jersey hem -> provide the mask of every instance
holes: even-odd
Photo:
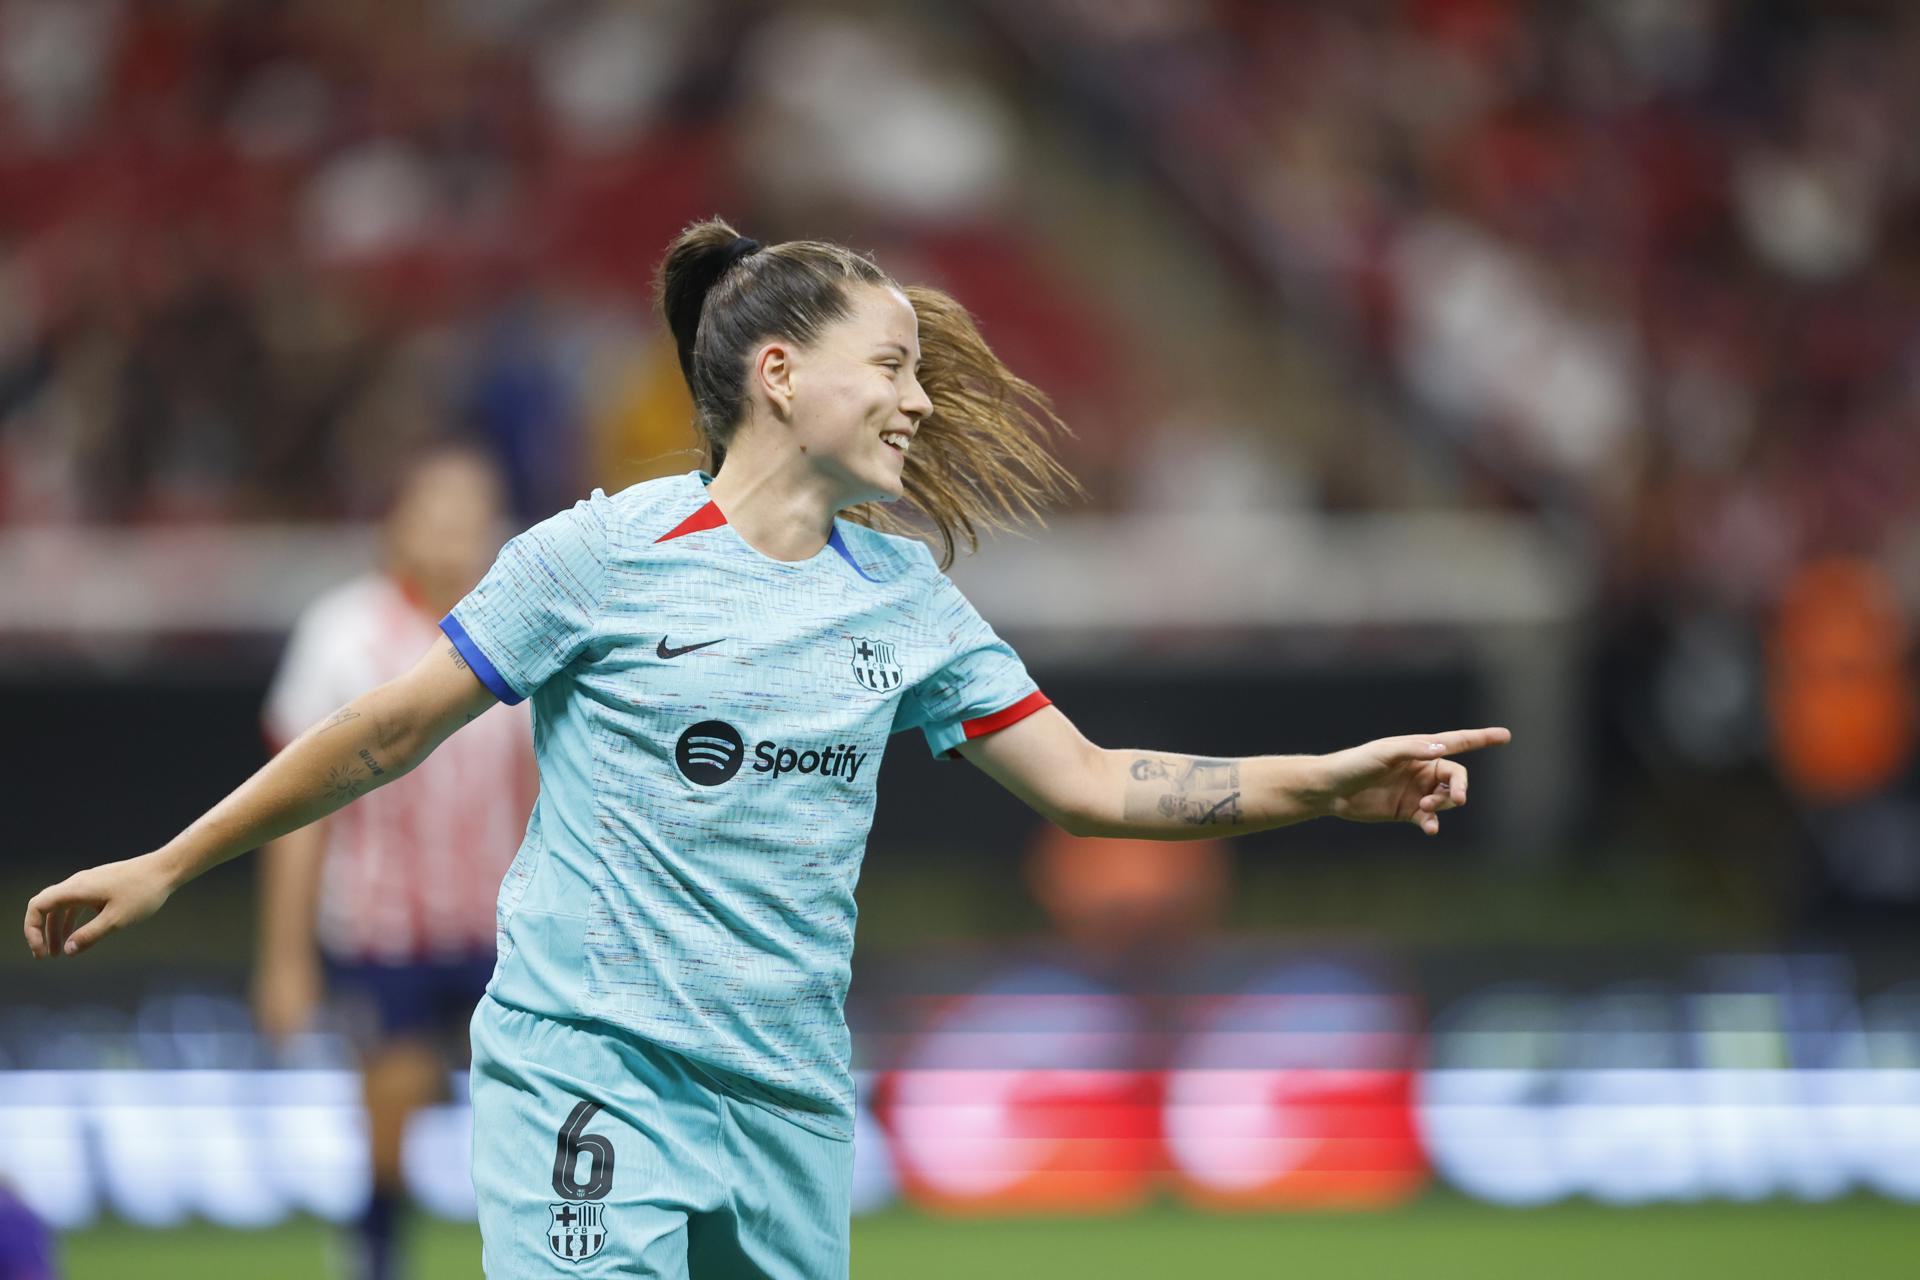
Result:
[[[755,1109],[817,1136],[844,1143],[853,1142],[857,1109],[831,1103],[828,1109],[783,1105],[755,1094],[754,1089],[772,1088],[749,1076],[721,1067],[685,1047],[677,1046],[615,1020],[569,1007],[564,1013],[537,1006],[501,989],[499,970],[484,991],[485,998],[525,1016],[571,1026],[583,1032],[644,1045],[657,1052],[676,1058],[717,1096]],[[741,1081],[745,1088],[732,1086],[730,1080]]]

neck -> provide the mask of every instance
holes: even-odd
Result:
[[[813,470],[803,453],[785,444],[750,444],[743,439],[729,449],[721,469],[707,489],[708,497],[720,507],[728,522],[749,545],[772,559],[794,561],[809,559],[827,544],[839,506],[833,484]]]

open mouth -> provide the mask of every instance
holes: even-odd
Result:
[[[907,453],[910,446],[911,436],[907,432],[894,431],[885,433],[881,436],[883,443],[903,456]]]

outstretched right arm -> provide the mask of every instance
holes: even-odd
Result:
[[[25,917],[25,940],[36,958],[79,953],[109,933],[152,915],[180,885],[218,864],[323,817],[415,768],[449,735],[497,702],[450,642],[441,639],[406,674],[353,700],[301,735],[228,796],[163,847],[137,857],[80,871],[31,898]]]

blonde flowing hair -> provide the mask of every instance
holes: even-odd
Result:
[[[1047,447],[1058,435],[1071,434],[1042,391],[1007,368],[989,348],[969,312],[950,295],[930,287],[898,285],[868,258],[836,243],[808,240],[762,246],[716,218],[689,226],[671,245],[657,275],[658,303],[674,338],[712,470],[717,472],[746,408],[746,359],[756,344],[777,336],[806,345],[851,309],[850,284],[900,288],[917,314],[922,359],[917,375],[934,408],[920,424],[902,472],[908,515],[887,504],[867,503],[841,513],[882,532],[931,533],[940,540],[940,567],[950,567],[962,542],[973,552],[983,531],[1009,530],[1081,492],[1078,483]]]

